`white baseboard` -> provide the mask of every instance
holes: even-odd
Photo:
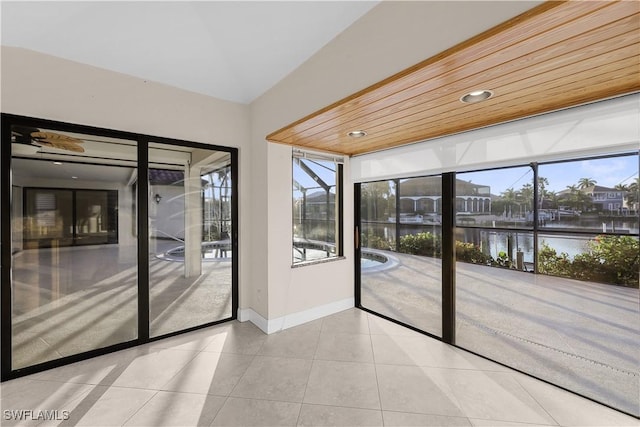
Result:
[[[250,321],[264,332],[269,334],[303,324],[354,307],[355,303],[354,298],[349,298],[342,300],[320,306],[307,310],[272,319],[266,319],[250,308],[242,309],[238,309],[238,320],[241,322]]]
[[[237,317],[239,322],[244,322],[249,321],[252,323],[264,332],[267,333],[268,327],[268,321],[263,317],[259,314],[250,308],[243,309],[239,308]]]

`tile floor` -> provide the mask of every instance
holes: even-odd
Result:
[[[638,420],[391,323],[355,308],[304,325],[267,336],[250,323],[232,322],[3,383],[0,387],[1,425],[172,426],[576,426],[640,426]],[[56,415],[67,420],[43,421],[38,410],[60,411]],[[33,410],[25,417],[42,419],[17,421],[10,419],[18,410]]]

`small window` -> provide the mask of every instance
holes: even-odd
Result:
[[[320,260],[342,256],[342,160],[337,158],[295,151],[293,158],[293,264]]]

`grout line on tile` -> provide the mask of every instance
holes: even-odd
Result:
[[[130,420],[143,408],[148,405],[149,402],[156,396],[161,392],[157,391],[148,399],[124,421],[124,422],[120,425],[125,426],[128,421]]]
[[[301,402],[300,403],[300,407],[298,415],[296,422],[296,425],[299,425],[303,406],[305,401],[307,389],[311,374],[312,373],[316,358],[322,333],[322,327],[324,320],[322,320],[316,343],[315,348],[311,362],[311,366],[309,370]]]
[[[374,349],[373,345],[373,341],[371,337],[371,332],[369,335],[369,342],[371,347],[373,364],[377,390],[381,414],[382,415],[383,425],[384,425],[383,405],[381,396],[380,387],[377,370],[377,366]],[[370,332],[370,330],[369,317],[367,313],[367,325]]]
[[[523,386],[521,382],[517,379],[520,374],[517,375],[513,372],[511,372],[510,375],[522,390],[529,396],[530,396],[533,401],[540,406],[540,407],[558,426],[561,425],[555,417],[547,410],[545,406],[534,397],[525,386]]]
[[[250,355],[252,358],[247,367],[236,383],[234,385],[227,396],[227,401],[229,397],[231,397],[236,388],[241,382],[253,364],[257,356],[258,355]],[[225,399],[225,403],[226,405],[226,401]]]
[[[544,424],[536,423],[531,423],[519,421],[506,420],[508,421],[484,418],[474,417],[469,417],[468,419],[473,427],[476,425],[472,420],[487,421],[493,422],[497,421],[505,423],[514,423],[519,427],[533,426],[538,427],[558,427],[559,425]],[[575,426],[578,427],[580,426]]]

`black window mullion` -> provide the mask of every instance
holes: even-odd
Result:
[[[0,376],[3,381],[9,378],[12,368],[12,314],[11,265],[12,260],[11,255],[12,246],[11,223],[11,201],[12,197],[11,176],[11,126],[4,116],[2,120],[0,145],[0,203],[1,209],[0,213],[1,257],[1,273],[0,290],[1,300],[0,311],[1,319],[0,344],[0,357],[1,361],[0,368]]]
[[[354,235],[355,243],[354,241],[355,285],[354,291],[355,305],[357,307],[361,307],[361,228],[361,183],[355,183],[354,186]]]
[[[446,343],[453,345],[455,344],[455,310],[456,296],[455,289],[456,271],[455,248],[455,187],[456,183],[455,172],[442,174],[442,340]]]
[[[533,269],[534,273],[538,274],[538,243],[539,221],[539,209],[538,202],[540,195],[539,196],[538,173],[538,165],[535,161],[531,165],[533,171],[534,191],[533,195],[534,199],[533,208]]]
[[[344,187],[343,178],[343,164],[339,163],[338,162],[336,170],[336,185],[337,191],[336,190],[337,217],[337,222],[338,220],[337,229],[338,227],[337,234],[336,244],[338,249],[337,256],[344,256],[344,231],[343,220],[344,202],[343,191]]]
[[[72,246],[76,246],[78,238],[77,231],[77,191],[73,189],[71,190],[72,198],[72,242]]]
[[[148,176],[148,142],[144,139],[138,139],[137,152],[138,159],[137,186],[137,204],[138,208],[137,215],[138,243],[137,241],[138,277],[138,340],[141,342],[148,342],[150,335],[150,319],[149,312],[150,308],[149,281],[149,250],[148,246],[149,242],[148,217],[148,193],[149,189]]]
[[[395,205],[395,251],[399,253],[400,233],[400,215],[401,211],[400,200],[400,179],[394,179],[395,189],[396,190],[395,199],[396,204]]]
[[[239,191],[239,178],[238,155],[237,149],[230,150],[231,156],[231,211],[231,218],[232,222],[231,227],[232,267],[232,309],[231,318],[236,320],[239,306]]]

